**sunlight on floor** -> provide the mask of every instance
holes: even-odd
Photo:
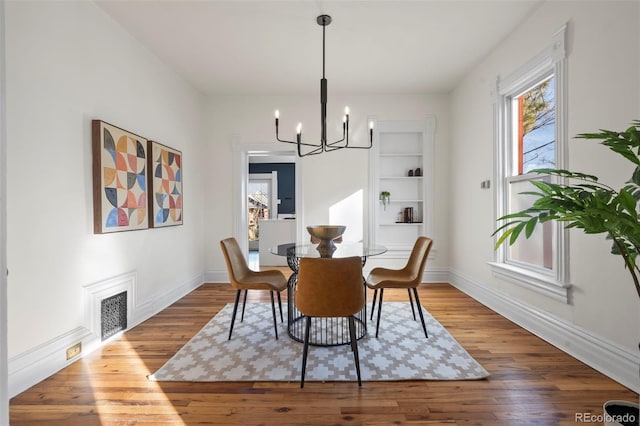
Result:
[[[178,412],[164,393],[158,382],[146,379],[147,375],[154,373],[149,371],[145,363],[139,357],[129,355],[138,353],[123,334],[118,340],[114,340],[103,347],[102,351],[112,351],[127,355],[123,356],[127,359],[127,368],[136,371],[136,377],[130,380],[139,380],[143,376],[146,383],[139,385],[144,391],[128,392],[123,395],[121,391],[109,388],[109,383],[105,384],[104,379],[99,379],[100,375],[90,374],[95,402],[95,409],[102,425],[113,424],[111,418],[122,413],[136,416],[136,420],[144,422],[147,415],[154,419],[150,421],[155,423],[158,417],[164,416],[168,419],[161,422],[179,425],[184,424]],[[107,364],[101,368],[109,368],[108,359],[106,359]],[[117,371],[118,367],[110,367]],[[116,358],[121,360],[122,356]],[[121,402],[124,398],[125,402]]]

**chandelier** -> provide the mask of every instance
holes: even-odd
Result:
[[[321,99],[321,135],[319,144],[315,144],[302,141],[302,123],[298,123],[296,130],[296,141],[291,141],[280,139],[279,134],[279,111],[275,110],[275,117],[276,139],[281,142],[296,144],[299,157],[304,157],[310,155],[314,155],[346,148],[355,149],[369,149],[372,147],[373,133],[373,122],[369,122],[369,142],[368,146],[357,146],[349,145],[349,106],[345,107],[345,112],[342,125],[343,131],[341,139],[334,142],[327,142],[327,127],[326,123],[327,101],[327,81],[325,77],[325,28],[331,23],[332,19],[329,15],[321,15],[317,17],[317,22],[322,28],[323,33],[322,54],[322,60],[323,64],[320,95]],[[303,147],[306,147],[305,152],[303,152]]]

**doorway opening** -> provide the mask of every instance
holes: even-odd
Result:
[[[301,173],[301,165],[294,150],[283,150],[281,146],[261,144],[244,144],[234,141],[234,235],[246,256],[250,267],[255,270],[265,267],[276,266],[286,266],[286,258],[271,254],[270,249],[280,244],[295,242],[300,232],[302,197],[300,181]]]
[[[263,266],[280,266],[287,263],[281,259],[271,254],[269,249],[278,244],[295,241],[296,232],[295,221],[296,214],[295,203],[296,194],[295,167],[295,157],[291,155],[280,155],[266,154],[254,155],[250,153],[248,159],[248,196],[247,200],[248,210],[248,237],[249,261],[251,266],[257,269]]]

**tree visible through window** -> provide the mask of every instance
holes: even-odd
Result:
[[[537,168],[555,168],[555,104],[554,100],[555,80],[551,77],[514,99],[517,110],[517,136],[516,140],[518,144],[517,151],[517,169],[519,176]]]
[[[270,218],[269,201],[269,192],[270,182],[254,179],[249,182],[248,191],[249,191],[248,200],[249,241],[255,241],[259,240],[259,230],[260,220]]]

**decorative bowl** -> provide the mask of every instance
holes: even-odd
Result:
[[[320,240],[327,240],[331,241],[340,236],[345,232],[347,226],[337,225],[310,225],[312,226],[307,226],[307,230],[310,235]]]
[[[336,247],[333,240],[339,237],[344,233],[346,226],[338,225],[314,225],[310,226],[307,226],[307,230],[313,239],[321,240],[316,248],[322,257],[332,257],[333,253],[336,249]]]

